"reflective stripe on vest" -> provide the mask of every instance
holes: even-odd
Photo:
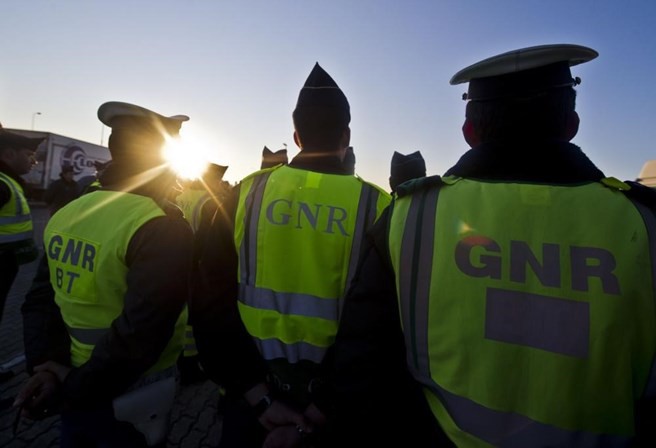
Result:
[[[86,328],[76,328],[65,325],[71,337],[76,340],[83,344],[90,345],[96,345],[101,338],[105,335],[109,328],[96,328],[92,329]]]
[[[20,241],[32,239],[33,235],[33,225],[29,206],[22,189],[21,185],[15,180],[4,173],[0,172],[0,181],[7,185],[11,193],[9,201],[0,208],[0,244],[13,243]]]
[[[341,309],[341,298],[352,279],[364,234],[387,204],[389,196],[372,186],[353,177],[322,174],[282,166],[262,171],[243,182],[237,221],[235,241],[239,248],[239,305],[243,320],[265,360],[284,358],[293,363],[303,360],[321,362],[326,350],[333,342]],[[308,247],[312,247],[313,253],[295,253],[292,249],[283,259],[262,261],[262,257],[280,256],[283,249],[270,247],[259,255],[258,250],[268,243],[259,240],[260,234],[284,226],[274,221],[273,210],[277,202],[291,208],[298,199],[299,209],[294,217],[298,219],[288,232],[305,231],[311,227],[318,233],[333,233],[347,239],[343,246],[348,252],[339,252],[339,246],[326,248],[327,243],[310,233],[294,235],[291,239],[307,238]],[[306,278],[305,266],[312,270],[315,266],[300,265],[293,257],[305,260],[321,256],[338,257],[337,272],[327,272],[320,278]],[[291,280],[287,274],[276,275],[281,272],[276,263],[291,263],[299,268]],[[277,188],[280,182],[296,182],[299,190],[306,188],[311,192],[303,196],[283,187]],[[258,278],[258,271],[277,278],[277,286],[268,284],[266,278]],[[326,191],[335,196],[336,207],[327,204]],[[320,223],[320,212],[324,210],[329,217],[327,226]],[[337,190],[315,190],[326,182]],[[322,284],[313,284],[308,288],[310,281],[317,281]],[[357,202],[351,197],[358,191]],[[312,199],[318,203],[301,203]],[[293,218],[290,210],[286,220]],[[339,188],[343,189],[346,194],[340,195]],[[264,267],[258,263],[271,263]],[[266,194],[269,202],[264,204]],[[282,240],[288,241],[285,233]]]
[[[451,185],[423,190],[397,200],[391,216],[389,246],[396,277],[402,324],[406,340],[408,365],[414,377],[422,384],[434,415],[457,446],[629,446],[634,429],[633,404],[641,396],[655,394],[654,361],[656,325],[654,318],[656,290],[654,215],[642,206],[633,207],[623,194],[594,184],[571,187],[487,183],[462,180]]]
[[[90,357],[98,341],[106,335],[112,323],[123,311],[127,272],[126,251],[133,236],[146,222],[166,214],[152,199],[134,194],[99,190],[82,196],[64,207],[51,217],[44,232],[44,244],[50,271],[50,282],[55,293],[55,299],[71,338],[71,364],[76,367],[85,363]],[[184,330],[187,314],[185,310],[177,321],[174,333],[157,361],[145,374],[156,372],[174,365],[183,347]]]

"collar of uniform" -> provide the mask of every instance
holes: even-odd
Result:
[[[519,181],[561,184],[571,184],[598,181],[606,176],[593,164],[578,146],[567,142],[551,142],[539,144],[510,145],[484,144],[466,152],[453,167],[444,174],[476,179],[502,181]]]
[[[342,162],[337,155],[330,153],[326,153],[306,151],[301,151],[298,155],[293,158],[289,164],[290,167],[295,168],[318,172],[326,174],[348,174]]]
[[[102,174],[99,179],[103,190],[118,191],[127,192],[144,196],[150,197],[158,203],[162,203],[163,199],[167,197],[174,184],[174,178],[172,172],[164,171],[152,178],[148,178],[149,174],[144,174],[144,170],[130,164],[123,162],[113,161]]]

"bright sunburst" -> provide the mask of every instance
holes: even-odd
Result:
[[[179,139],[172,139],[168,141],[163,150],[166,159],[172,168],[180,178],[189,179],[195,179],[200,177],[206,169],[208,165],[206,154],[201,145],[187,138],[181,138]]]

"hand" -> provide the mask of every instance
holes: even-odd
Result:
[[[47,408],[47,404],[52,404],[60,388],[60,383],[57,378],[53,373],[46,371],[35,373],[25,384],[18,394],[13,404],[13,407],[22,408],[21,416],[35,420],[43,418],[49,415],[52,410]]]
[[[303,446],[303,434],[299,431],[297,427],[290,425],[285,426],[280,426],[269,432],[263,444],[263,448],[293,448]]]
[[[53,361],[48,361],[44,363],[34,367],[34,372],[41,372],[45,371],[54,374],[58,378],[59,382],[63,384],[68,374],[71,370],[71,368],[62,364],[57,363]]]
[[[327,417],[323,413],[314,403],[310,403],[304,412],[304,415],[307,420],[313,424],[315,428],[325,426],[327,421]]]
[[[279,401],[274,400],[266,410],[259,418],[259,422],[268,430],[272,430],[279,426],[292,425],[294,429],[297,426],[307,433],[311,433],[311,426],[304,417],[303,415]]]

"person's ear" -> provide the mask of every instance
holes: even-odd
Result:
[[[293,136],[294,141],[296,145],[299,149],[302,149],[302,146],[300,140],[296,131],[294,131]]]
[[[462,127],[462,132],[465,140],[471,148],[478,146],[481,142],[479,137],[473,125],[470,120],[466,118],[464,123]]]
[[[340,143],[340,147],[343,148],[350,146],[350,142],[351,132],[350,127],[347,126],[344,130],[341,137]]]
[[[576,111],[573,111],[568,114],[566,132],[566,136],[565,134],[566,141],[570,141],[577,135],[580,123],[580,119]]]

